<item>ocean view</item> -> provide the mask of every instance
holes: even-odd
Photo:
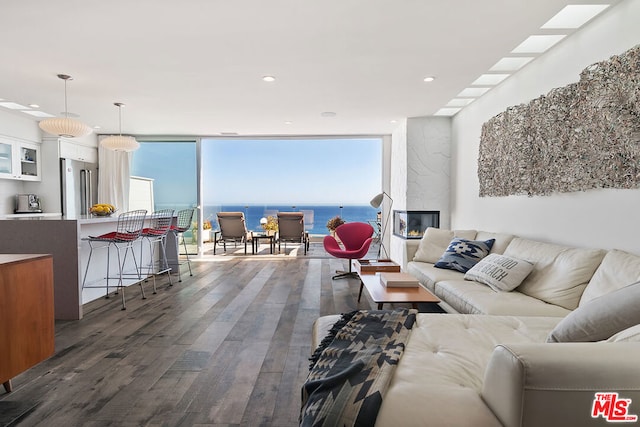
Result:
[[[337,215],[341,216],[347,222],[366,222],[375,220],[378,210],[368,205],[327,205],[301,205],[297,206],[275,205],[217,205],[213,206],[205,206],[203,213],[204,219],[211,221],[212,227],[217,230],[216,213],[222,211],[242,211],[245,215],[247,230],[261,231],[260,223],[260,219],[269,216],[276,216],[277,212],[303,212],[305,215],[305,228],[310,234],[321,235],[325,235],[329,234],[326,224],[329,219]]]

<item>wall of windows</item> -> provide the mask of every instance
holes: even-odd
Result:
[[[154,210],[172,208],[177,210],[189,207],[201,207],[198,217],[216,229],[216,211],[243,211],[247,220],[247,229],[260,230],[260,219],[280,211],[304,211],[306,229],[313,234],[327,234],[326,223],[329,218],[339,215],[348,221],[375,221],[378,212],[368,202],[382,189],[382,138],[376,137],[343,138],[278,138],[242,139],[205,138],[189,141],[157,141],[140,139],[141,147],[133,154],[132,175],[153,179],[154,193]],[[196,251],[195,236],[187,235],[187,242],[195,244],[192,252]]]
[[[223,139],[203,138],[201,150],[203,165],[203,196],[202,203],[204,219],[212,222],[215,229],[216,211],[244,211],[248,230],[260,230],[260,219],[281,211],[303,211],[305,215],[305,226],[311,234],[329,234],[325,224],[329,218],[339,215],[348,221],[374,221],[378,212],[369,205],[370,199],[381,191],[382,175],[382,139],[376,137],[344,138]]]

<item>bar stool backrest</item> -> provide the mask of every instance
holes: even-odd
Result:
[[[136,240],[141,236],[147,211],[145,210],[133,210],[135,211],[123,212],[118,218],[117,229],[115,234],[113,240],[117,242],[130,242]]]
[[[156,211],[151,214],[150,219],[149,227],[144,229],[144,235],[160,236],[165,235],[169,230],[172,224],[173,219],[175,210],[171,209],[165,209],[163,210]]]
[[[195,209],[191,208],[189,209],[185,209],[177,212],[177,222],[174,228],[177,232],[184,232],[190,229],[192,224],[192,220]]]

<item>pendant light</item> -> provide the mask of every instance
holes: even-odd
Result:
[[[68,117],[67,100],[67,80],[74,80],[71,76],[63,74],[58,74],[57,77],[65,81],[64,102],[65,104],[64,117],[60,118],[51,118],[45,119],[39,122],[39,127],[46,132],[61,137],[71,138],[89,135],[92,131],[91,127],[77,120]]]
[[[115,151],[122,151],[129,152],[137,150],[139,148],[139,144],[135,138],[131,136],[122,136],[122,118],[121,109],[125,104],[117,102],[113,104],[118,107],[119,113],[119,135],[115,135],[109,136],[105,138],[101,141],[101,145],[106,148]]]

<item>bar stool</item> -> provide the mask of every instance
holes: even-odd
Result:
[[[177,236],[178,234],[182,235],[187,231],[191,228],[193,216],[196,209],[192,208],[178,211],[176,224],[171,226],[171,231],[175,232]],[[183,235],[182,238],[185,251],[187,262],[189,268],[190,276],[193,276],[190,265],[190,261],[185,239]],[[181,282],[180,267],[178,265],[179,282]]]
[[[106,288],[106,293],[105,298],[109,298],[109,283],[110,275],[109,271],[111,246],[115,248],[117,253],[119,274],[115,293],[117,293],[120,287],[122,291],[122,310],[126,310],[126,302],[123,281],[123,272],[129,249],[132,255],[138,277],[143,299],[146,299],[142,283],[142,279],[135,256],[133,244],[140,239],[147,211],[145,210],[136,210],[122,213],[118,218],[116,231],[108,233],[95,237],[91,236],[81,239],[88,242],[90,249],[88,261],[83,280],[82,288]],[[107,265],[106,286],[86,286],[86,280],[91,261],[93,249],[107,248]],[[123,258],[121,255],[121,250],[125,250]]]
[[[165,247],[167,234],[171,227],[175,210],[172,209],[158,210],[150,215],[149,227],[143,228],[141,235],[143,240],[145,239],[149,242],[150,254],[150,260],[146,267],[147,276],[153,276],[153,294],[157,293],[155,276],[163,273],[167,273],[169,280],[169,286],[172,286],[172,281],[170,273],[171,269],[168,264]],[[154,243],[160,243],[160,251],[157,272],[155,266],[156,262],[155,257]],[[143,245],[141,245],[141,266],[142,268],[143,250]]]

